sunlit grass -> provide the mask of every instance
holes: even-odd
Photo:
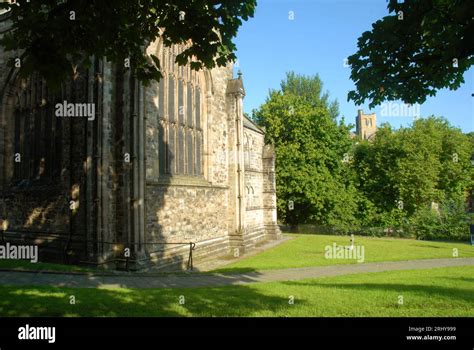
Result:
[[[217,272],[244,272],[260,270],[279,269],[342,264],[357,264],[357,260],[337,259],[325,259],[325,247],[334,243],[346,246],[350,245],[348,236],[293,234],[288,234],[292,239],[280,245],[250,257],[234,262],[215,270]],[[474,257],[474,247],[466,243],[458,242],[446,242],[420,241],[411,239],[356,237],[355,244],[364,246],[365,262],[397,261],[406,260],[446,258],[452,258],[456,253],[458,257]],[[66,272],[104,272],[96,269],[82,266],[55,264],[51,263],[32,263],[28,261],[12,260],[0,260],[0,268],[22,270]]]
[[[0,286],[0,316],[202,316],[354,316],[407,316],[411,317],[434,316],[474,316],[474,266],[405,271],[392,271],[283,282],[263,283],[241,286],[168,289],[135,289],[113,288],[102,289],[88,288],[25,287]],[[70,305],[70,299],[71,294],[75,296],[76,304]],[[184,304],[180,304],[180,297],[184,299]],[[401,295],[404,304],[399,303]],[[293,296],[294,304],[289,303]]]
[[[243,272],[257,270],[279,269],[342,264],[357,264],[357,260],[339,259],[325,259],[325,247],[334,244],[348,246],[350,238],[347,236],[291,234],[292,239],[280,245],[258,254],[230,264],[216,270],[220,272]],[[459,257],[474,257],[474,247],[466,243],[459,242],[453,243],[414,240],[410,239],[360,237],[355,236],[355,244],[364,246],[365,262],[398,261],[407,260],[445,258],[452,258],[455,254]]]

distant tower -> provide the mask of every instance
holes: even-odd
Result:
[[[368,114],[364,114],[362,110],[358,110],[358,114],[356,118],[356,134],[360,136],[362,139],[367,140],[372,139],[375,134],[377,130],[376,119],[376,113]]]

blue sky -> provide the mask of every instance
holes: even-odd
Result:
[[[388,14],[385,0],[258,0],[255,17],[244,23],[236,39],[238,63],[236,70],[241,69],[246,90],[246,97],[244,102],[245,112],[249,113],[264,103],[270,89],[279,88],[280,82],[285,76],[285,72],[292,70],[297,73],[309,75],[319,74],[324,84],[324,89],[329,91],[331,99],[337,99],[340,106],[340,113],[345,119],[346,123],[353,123],[358,108],[369,112],[368,104],[357,107],[352,101],[347,103],[347,92],[355,87],[350,78],[350,69],[343,64],[345,58],[357,51],[357,38],[365,31],[370,29],[372,23]],[[465,132],[474,131],[474,97],[470,97],[474,90],[474,67],[465,73],[465,84],[456,91],[443,90],[420,106],[420,116],[425,117],[431,115],[444,116],[455,126],[459,127]],[[390,115],[382,116],[380,105],[370,111],[377,113],[377,125],[387,122],[396,127],[409,125],[414,119],[410,116],[395,117]],[[289,20],[291,10],[295,19]]]

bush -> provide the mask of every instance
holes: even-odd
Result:
[[[432,239],[437,236],[439,236],[440,221],[440,217],[438,213],[430,208],[423,208],[417,210],[415,214],[410,221],[410,225],[408,225],[408,229],[416,238],[421,240]]]
[[[408,228],[413,235],[418,239],[425,240],[469,240],[469,224],[471,220],[470,214],[466,213],[464,201],[460,200],[447,200],[440,205],[439,210],[435,210],[429,207],[419,208],[411,219]]]

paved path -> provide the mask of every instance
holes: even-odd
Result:
[[[474,258],[450,258],[446,259],[433,259],[391,262],[369,263],[345,265],[336,265],[320,267],[295,268],[280,270],[272,270],[233,274],[201,274],[179,275],[156,275],[152,276],[127,274],[117,275],[67,274],[32,272],[0,272],[0,285],[14,285],[23,286],[42,285],[64,287],[81,287],[85,288],[108,287],[145,288],[176,288],[209,287],[231,285],[240,285],[260,282],[289,281],[321,277],[385,271],[427,269],[441,267],[448,267],[474,265]]]

